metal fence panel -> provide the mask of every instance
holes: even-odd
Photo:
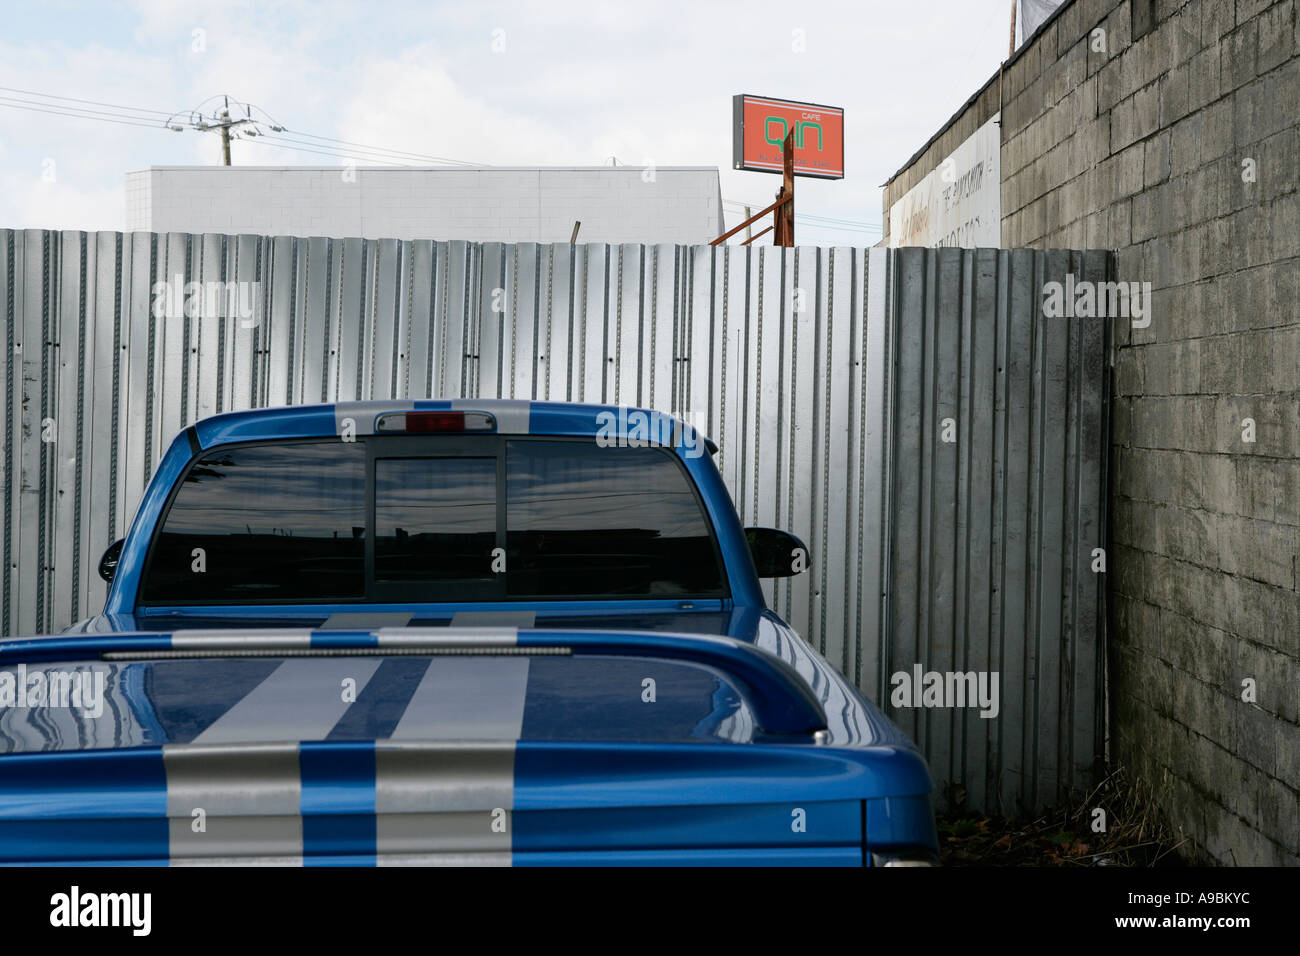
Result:
[[[1092,548],[1103,547],[1107,377],[1104,322],[1042,317],[1043,283],[1066,275],[1099,282],[1112,274],[1106,252],[565,245],[0,230],[0,305],[5,311],[3,632],[52,631],[99,610],[106,590],[95,571],[102,548],[124,533],[154,465],[178,429],[207,414],[272,404],[377,398],[478,397],[619,402],[685,415],[721,445],[717,462],[744,522],[787,527],[807,542],[812,573],[763,585],[774,607],[919,742],[945,795],[958,785],[971,806],[995,810],[1037,809],[1090,782],[1102,744],[1103,585],[1091,570]],[[974,707],[893,707],[894,676],[913,669],[999,673],[999,715],[985,720]],[[185,292],[232,283],[252,314],[185,313]],[[182,298],[157,309],[161,282]]]

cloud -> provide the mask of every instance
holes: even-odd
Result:
[[[881,184],[993,73],[1005,52],[1005,0],[945,0],[903,6],[888,0],[790,5],[770,0],[712,5],[695,0],[445,4],[291,0],[272,5],[246,0],[135,0],[124,7],[25,6],[9,41],[0,40],[0,85],[165,110],[189,109],[221,92],[257,104],[293,131],[496,165],[598,165],[614,154],[624,163],[718,165],[725,197],[764,205],[778,185],[777,177],[731,170],[730,96],[746,92],[842,105],[846,110],[846,179],[838,182],[800,180],[800,213],[879,221]],[[0,198],[0,226],[123,225],[124,209],[107,214],[128,169],[158,165],[220,162],[216,135],[114,126],[0,108],[0,180],[10,186]],[[236,142],[235,163],[327,165],[343,160],[268,141]],[[869,242],[865,236],[805,228],[799,236],[826,243]],[[58,164],[57,190],[32,190],[47,156]],[[203,30],[203,50],[193,50],[194,30]],[[505,48],[492,49],[496,29]]]
[[[593,161],[553,123],[510,108],[510,104],[488,102],[460,87],[447,72],[444,59],[433,44],[427,43],[408,49],[399,58],[371,61],[340,105],[341,130],[338,137],[362,143],[387,144],[406,151],[493,165],[558,165]]]
[[[22,223],[39,224],[40,228],[56,230],[119,230],[123,227],[125,204],[125,186],[86,187],[60,182],[44,182],[37,176],[28,177],[7,173],[0,176],[0,189],[8,196],[15,220]]]

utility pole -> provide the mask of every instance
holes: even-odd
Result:
[[[249,119],[231,121],[229,109],[229,100],[228,95],[225,99],[225,105],[220,114],[218,122],[210,128],[219,128],[222,139],[223,165],[232,166],[230,145],[231,139],[231,127],[253,122]]]
[[[1008,58],[1014,55],[1015,51],[1017,0],[1012,0],[1011,5],[1011,15],[1010,34]]]
[[[243,104],[244,118],[233,119],[230,112],[229,96],[223,96],[224,105],[220,111],[205,117],[196,110],[188,111],[188,119],[181,123],[173,122],[184,114],[175,114],[166,122],[167,127],[174,130],[180,130],[187,126],[198,131],[219,131],[221,136],[223,164],[228,167],[232,165],[231,140],[265,135],[260,127],[264,125],[274,132],[283,132],[284,128],[271,122],[261,121],[252,118],[252,108],[247,104]]]
[[[221,125],[222,146],[223,154],[223,164],[231,167],[230,135],[230,117],[228,107],[220,114],[223,121]]]

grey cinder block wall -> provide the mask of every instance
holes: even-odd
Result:
[[[1114,322],[1108,578],[1112,761],[1151,786],[1190,858],[1229,864],[1300,864],[1300,398],[1300,37],[1295,0],[1072,0],[1045,25],[886,188],[884,211],[968,136],[1001,108],[1002,240],[1003,246],[1112,248],[1121,280],[1152,283],[1150,326]]]

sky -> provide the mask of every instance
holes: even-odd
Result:
[[[758,209],[772,201],[780,177],[732,169],[731,100],[741,92],[844,107],[846,177],[836,181],[799,179],[796,238],[800,245],[871,245],[880,238],[881,185],[995,72],[1007,52],[1010,0],[861,0],[839,3],[715,0],[475,2],[152,0],[71,3],[54,0],[0,0],[0,189],[0,228],[119,230],[125,226],[125,172],[150,166],[221,163],[220,138],[216,133],[166,129],[168,114],[210,113],[223,95],[255,106],[286,132],[232,144],[235,165],[370,165],[352,144],[489,165],[717,165],[728,223],[737,223],[746,202]],[[107,111],[142,124],[126,125],[36,111],[43,108]]]

